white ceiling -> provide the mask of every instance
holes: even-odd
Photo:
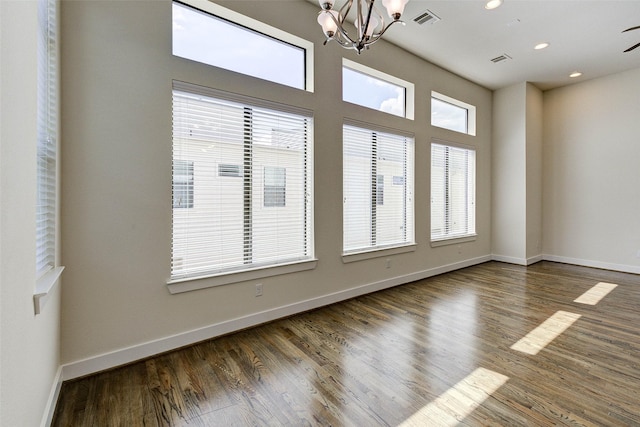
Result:
[[[498,9],[488,10],[484,9],[485,0],[409,0],[402,18],[406,26],[396,24],[387,31],[383,38],[437,65],[490,89],[497,89],[521,82],[528,81],[545,90],[589,79],[640,67],[640,47],[628,53],[622,51],[640,42],[640,29],[622,33],[627,28],[640,26],[640,0],[506,0]],[[412,20],[427,9],[439,17],[440,21],[431,24],[419,25]],[[504,54],[511,56],[510,60],[493,63],[491,59]],[[534,45],[547,41],[551,46],[542,50],[534,50]],[[573,79],[568,76],[572,71],[580,71],[584,75]],[[375,54],[375,46],[361,55]],[[336,0],[336,7],[342,6],[345,0]],[[380,3],[377,7],[386,15]]]

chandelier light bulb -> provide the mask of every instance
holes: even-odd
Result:
[[[336,21],[338,17],[338,13],[333,10],[327,10],[319,13],[317,21],[321,26],[323,31],[327,38],[332,38],[335,34],[337,30],[337,26]],[[332,16],[336,18],[336,20],[333,19]]]
[[[396,20],[400,19],[401,16],[404,11],[405,6],[409,0],[382,0],[382,4],[387,10],[388,15],[393,19]]]

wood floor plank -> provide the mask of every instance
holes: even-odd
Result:
[[[386,426],[434,425],[493,426],[640,426],[640,276],[543,261],[527,267],[490,262],[363,296],[208,341],[122,367],[63,384],[52,426]],[[593,305],[574,301],[601,282],[617,285]],[[513,345],[533,331],[543,345],[535,355],[520,351]],[[540,327],[550,318],[560,322],[569,318],[574,322],[564,328]],[[545,335],[556,330],[557,336]],[[559,312],[568,314],[553,318]]]

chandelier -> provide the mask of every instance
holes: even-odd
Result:
[[[335,0],[318,0],[322,9],[318,15],[318,22],[321,26],[326,38],[323,44],[333,40],[345,48],[355,49],[359,55],[362,50],[379,40],[391,25],[397,22],[404,24],[400,19],[406,4],[409,0],[382,0],[382,4],[387,10],[388,15],[393,20],[386,26],[383,17],[374,4],[376,0],[356,0],[356,6],[355,10],[356,16],[354,23],[357,34],[350,35],[345,28],[345,22],[353,4],[354,0],[349,0],[337,11],[333,9]]]

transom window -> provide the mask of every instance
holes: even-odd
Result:
[[[438,241],[475,236],[475,150],[469,148],[447,144],[442,142],[433,142],[431,146],[431,241]]]
[[[342,84],[343,100],[369,108],[402,117],[413,119],[414,88],[413,84],[373,69],[343,58],[343,79]]]
[[[343,132],[343,252],[347,254],[412,244],[414,243],[413,187],[414,147],[413,137],[344,124]]]
[[[207,1],[198,3],[199,9],[180,2],[173,2],[173,54],[188,59],[300,89],[313,91],[311,74],[312,70],[313,47],[312,43]]]
[[[470,135],[475,135],[476,129],[476,110],[475,106],[463,102],[436,92],[432,92],[431,103],[431,125]]]
[[[302,262],[313,259],[311,158],[312,152],[312,117],[307,111],[174,81],[173,102],[173,213],[171,282]]]

